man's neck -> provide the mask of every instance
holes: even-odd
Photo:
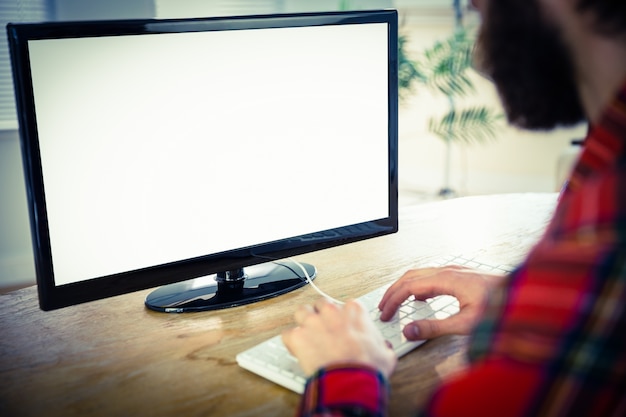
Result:
[[[594,28],[597,18],[590,12],[582,13],[573,6],[573,2],[566,0],[542,0],[544,11],[550,20],[560,28],[562,39],[569,48],[575,69],[576,80],[582,105],[589,121],[593,123],[597,123],[608,105],[626,81],[626,34],[622,34],[621,38],[600,35]]]
[[[574,52],[580,96],[585,111],[591,123],[597,123],[601,117],[606,107],[626,81],[626,45],[607,38],[595,37],[588,42],[586,47],[575,48]]]

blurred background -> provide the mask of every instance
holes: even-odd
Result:
[[[0,0],[0,21],[4,29],[0,33],[0,292],[34,284],[35,280],[26,198],[5,26],[9,22],[23,22],[147,18],[170,18],[386,8],[398,8],[400,21],[400,111],[399,120],[400,204],[404,206],[445,198],[483,194],[558,191],[578,152],[578,146],[571,143],[585,137],[586,125],[546,132],[525,132],[507,126],[495,91],[491,83],[472,70],[470,54],[479,18],[464,0],[100,0]]]

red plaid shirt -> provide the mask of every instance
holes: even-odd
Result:
[[[523,263],[494,294],[484,318],[472,334],[469,354],[471,365],[468,370],[447,381],[438,388],[423,412],[424,416],[486,416],[527,417],[586,416],[626,416],[626,84],[605,112],[600,122],[590,130],[580,158],[561,197],[553,218],[544,235]],[[387,384],[375,370],[336,367],[317,374],[308,382],[300,410],[301,416],[385,416]]]

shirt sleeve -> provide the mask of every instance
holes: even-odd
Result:
[[[471,367],[468,371],[451,378],[441,385],[431,398],[428,405],[420,416],[427,417],[472,417],[497,416],[518,417],[534,415],[528,413],[528,407],[531,402],[534,393],[541,380],[541,373],[539,368],[503,359],[491,359]]]
[[[297,415],[301,417],[333,417],[348,416],[381,417],[386,415],[389,392],[388,380],[376,369],[361,365],[346,364],[333,366],[320,370],[308,379]]]

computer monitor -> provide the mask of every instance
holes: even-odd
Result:
[[[167,312],[195,311],[236,306],[287,292],[306,284],[300,265],[284,258],[397,232],[397,12],[381,10],[184,19],[38,23],[7,25],[15,85],[40,305],[44,311],[164,285],[146,298],[147,308]],[[306,264],[305,273],[314,277],[317,268]]]

